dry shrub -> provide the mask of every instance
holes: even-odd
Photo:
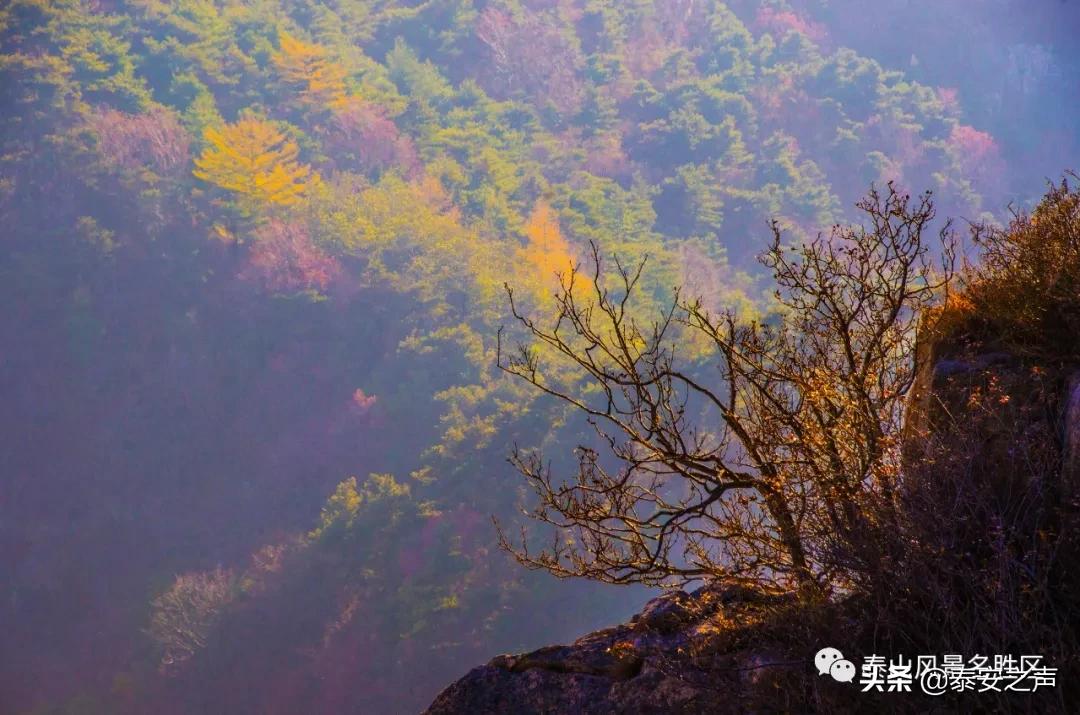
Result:
[[[953,238],[948,221],[934,238],[923,234],[936,216],[929,193],[914,200],[889,185],[886,193],[873,188],[857,206],[865,215],[865,226],[836,228],[792,249],[775,222],[773,241],[759,259],[775,278],[778,310],[761,322],[731,308],[712,313],[696,299],[676,298],[651,325],[635,313],[633,300],[644,265],[605,272],[595,244],[587,268],[570,270],[556,299],[557,315],[536,317],[520,311],[509,288],[512,312],[529,340],[507,349],[499,340],[498,367],[586,414],[606,453],[581,444],[569,475],[552,469],[539,450],[515,450],[510,460],[536,492],[538,505],[526,513],[559,532],[548,547],[523,533],[519,547],[502,535],[501,542],[524,566],[614,583],[684,584],[697,580],[740,579],[822,593],[853,588],[882,569],[877,534],[892,531],[903,398],[914,378],[913,359],[918,317],[947,297],[953,270]],[[688,359],[684,344],[695,341],[703,347]],[[559,373],[581,375],[581,385],[561,380]]]
[[[178,576],[170,588],[152,603],[152,615],[147,633],[161,650],[161,668],[163,672],[176,672],[198,652],[207,646],[225,610],[239,593],[239,582],[235,572],[219,568],[211,572],[194,572]]]
[[[1006,230],[974,225],[973,236],[982,253],[977,264],[966,266],[963,292],[951,295],[946,305],[929,313],[922,327],[935,348],[921,354],[927,402],[913,406],[924,412],[915,422],[909,409],[898,526],[887,548],[888,562],[866,591],[849,601],[857,606],[857,654],[962,655],[965,661],[976,655],[1041,655],[1045,666],[1058,668],[1057,686],[1032,693],[949,693],[939,698],[896,696],[881,698],[872,707],[880,712],[1071,712],[1070,703],[1080,695],[1080,595],[1074,574],[1078,566],[1076,525],[1065,516],[1062,408],[1080,326],[1080,194],[1062,180],[1031,214],[1017,211]],[[851,701],[840,696],[813,703],[814,712],[846,712]]]
[[[1075,354],[1074,335],[1080,333],[1080,192],[1068,184],[1068,177],[1080,179],[1076,173],[1070,171],[1059,185],[1052,184],[1039,206],[1032,213],[1014,209],[1009,226],[1003,229],[980,223],[972,227],[973,240],[981,250],[979,262],[967,267],[966,292],[978,312],[986,318],[995,332],[1018,350],[1044,356],[1063,353],[1070,357]]]

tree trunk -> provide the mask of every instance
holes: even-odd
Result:
[[[794,571],[801,587],[811,586],[814,582],[807,561],[801,538],[798,532],[791,510],[779,492],[769,487],[762,487],[761,491],[768,509],[777,526],[781,539],[788,553]]]

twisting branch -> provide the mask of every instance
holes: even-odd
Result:
[[[939,233],[942,261],[939,268],[922,236],[935,216],[929,193],[913,204],[890,185],[887,197],[873,189],[857,206],[870,218],[866,227],[840,227],[793,250],[783,246],[779,226],[760,262],[774,273],[779,310],[764,324],[727,311],[713,316],[696,300],[677,294],[670,306],[647,328],[636,319],[630,304],[646,264],[606,272],[597,245],[591,244],[589,272],[576,265],[562,278],[553,322],[547,327],[523,312],[511,287],[506,286],[512,313],[531,341],[507,350],[499,331],[498,367],[584,412],[608,454],[580,445],[573,478],[557,482],[539,453],[515,450],[509,461],[527,478],[539,501],[527,514],[556,528],[552,545],[535,554],[523,530],[520,545],[512,545],[501,531],[502,542],[525,566],[616,583],[677,584],[708,577],[742,577],[808,588],[834,585],[860,571],[874,570],[879,557],[874,536],[891,525],[899,461],[896,457],[902,402],[914,376],[914,339],[919,317],[946,296],[954,273],[953,237],[949,223]],[[715,372],[702,359],[676,360],[676,347],[696,333],[706,340]],[[540,363],[550,355],[583,377],[577,389],[547,378]]]

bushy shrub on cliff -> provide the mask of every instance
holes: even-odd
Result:
[[[980,224],[973,227],[973,238],[981,250],[978,262],[969,267],[966,289],[972,310],[988,320],[995,333],[1029,355],[1073,357],[1080,329],[1080,192],[1064,178],[1060,185],[1051,184],[1042,202],[1031,212],[1014,210],[1009,226],[1002,228]],[[1080,179],[1075,173],[1068,173],[1069,178]]]

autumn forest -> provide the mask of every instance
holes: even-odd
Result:
[[[510,463],[514,450],[544,447],[556,471],[574,463],[574,447],[603,441],[571,407],[501,369],[499,350],[523,332],[511,311],[553,316],[566,294],[562,277],[596,253],[642,270],[632,311],[643,318],[663,310],[678,289],[710,309],[766,319],[777,310],[772,286],[757,259],[777,231],[793,245],[852,220],[870,185],[933,195],[939,217],[992,223],[1005,221],[1007,206],[1031,207],[1064,169],[1080,167],[1080,53],[1070,29],[1080,25],[1077,3],[914,1],[867,7],[850,0],[80,0],[0,2],[0,712],[41,715],[418,712],[450,681],[494,654],[542,646],[624,618],[648,596],[650,584],[611,586],[524,569],[500,546],[496,528],[543,537],[545,526],[521,514],[537,497]],[[550,375],[568,390],[587,387],[572,364]]]

